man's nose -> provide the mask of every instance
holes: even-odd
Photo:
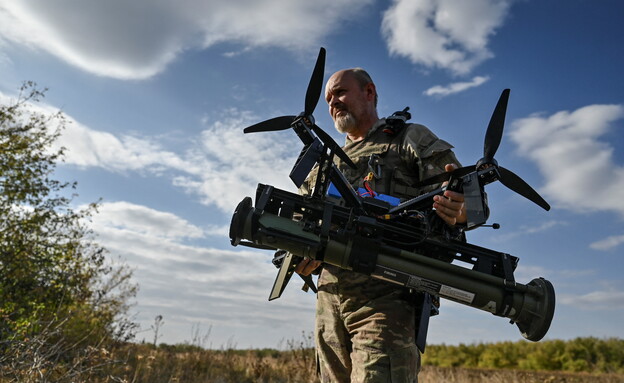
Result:
[[[332,96],[329,102],[329,106],[333,108],[339,107],[341,105],[341,101],[340,101],[339,97]]]
[[[333,105],[335,98],[333,95],[331,95],[326,99],[328,104],[330,107],[333,106]]]

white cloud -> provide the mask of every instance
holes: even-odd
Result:
[[[570,279],[574,280],[575,282],[581,277],[585,277],[594,276],[598,274],[597,270],[593,269],[586,269],[578,270],[568,269],[564,269],[562,270],[558,270],[558,272],[563,278]]]
[[[356,15],[371,1],[346,0],[337,2],[331,0],[311,1],[301,0],[287,1],[277,0],[237,1],[217,0],[207,1],[195,0],[185,1],[183,5],[174,0],[110,0],[106,1],[84,0],[78,3],[68,0],[51,2],[44,0],[0,1],[0,39],[47,52],[81,69],[98,75],[124,79],[138,79],[147,78],[160,72],[182,52],[191,49],[204,49],[221,42],[239,43],[245,48],[259,46],[275,46],[293,50],[305,49],[317,45],[322,38]]]
[[[150,138],[125,135],[120,138],[108,132],[94,130],[84,125],[69,115],[63,113],[63,119],[51,119],[45,124],[49,131],[55,131],[62,123],[64,128],[51,150],[55,151],[61,148],[65,148],[64,162],[81,167],[101,167],[110,171],[149,170],[154,173],[164,169],[187,169],[189,165],[179,156],[162,148],[160,144]],[[38,114],[42,116],[52,116],[58,113],[59,109],[43,102],[25,104],[24,115],[20,117],[25,120],[32,114]],[[0,92],[0,103],[9,105],[16,102],[17,97],[12,97]]]
[[[259,121],[259,118],[248,112],[231,109],[225,112],[221,120],[204,123],[208,125],[195,141],[196,145],[179,154],[168,151],[153,138],[125,136],[120,138],[110,133],[94,130],[86,127],[68,117],[71,122],[58,143],[67,148],[65,163],[85,167],[100,167],[108,170],[121,172],[132,171],[146,172],[158,175],[166,174],[174,185],[182,188],[189,193],[199,196],[203,204],[216,206],[228,213],[247,195],[252,197],[259,182],[285,189],[293,188],[288,178],[288,174],[296,159],[297,149],[300,145],[291,131],[267,133],[243,134],[243,128]]]
[[[595,242],[590,244],[590,248],[597,250],[606,251],[611,250],[615,248],[624,243],[624,235],[617,235],[615,236],[611,236]]]
[[[382,31],[390,53],[406,57],[414,63],[431,68],[445,68],[456,74],[467,74],[477,65],[494,55],[486,48],[489,39],[502,24],[509,9],[510,1],[506,0],[394,0],[393,5],[383,14]]]
[[[546,230],[548,230],[554,227],[562,225],[567,225],[567,223],[566,222],[558,221],[550,220],[552,221],[547,221],[537,226],[523,226],[519,229],[523,232],[530,234],[542,232]]]
[[[243,128],[260,121],[250,113],[231,109],[220,121],[208,122],[199,139],[199,145],[188,152],[185,156],[187,162],[194,164],[194,168],[179,173],[174,180],[174,185],[182,187],[192,194],[200,195],[204,204],[213,204],[225,211],[229,211],[246,196],[253,196],[257,185],[260,182],[284,189],[293,189],[293,185],[287,177],[294,163],[301,144],[291,130],[261,133],[243,134]]]
[[[624,188],[624,167],[616,164],[613,155],[614,148],[611,143],[599,139],[612,129],[615,122],[624,118],[624,105],[590,105],[571,112],[567,111],[558,112],[550,116],[534,115],[513,122],[510,137],[518,146],[519,153],[534,161],[547,182],[541,191],[547,200],[553,201],[557,206],[575,211],[614,211],[624,216],[624,205],[621,200],[621,192]]]
[[[422,93],[428,96],[435,96],[444,97],[449,95],[458,93],[481,85],[489,80],[489,76],[475,76],[471,81],[463,82],[458,82],[450,84],[446,86],[442,86],[438,85],[430,88]]]
[[[546,221],[533,226],[523,225],[519,227],[512,232],[500,235],[493,239],[496,242],[506,242],[514,238],[533,234],[545,232],[559,226],[565,226],[569,223],[563,221],[549,220],[551,221]]]
[[[98,213],[94,218],[94,222],[98,225],[113,227],[119,230],[129,230],[138,233],[172,239],[195,238],[200,238],[204,236],[204,231],[200,228],[178,217],[173,214],[159,211],[143,206],[121,201],[119,202],[109,202],[101,204],[98,209]]]
[[[618,310],[624,308],[624,291],[608,290],[610,291],[596,291],[582,295],[562,295],[559,299],[561,303],[585,310],[593,310],[597,309],[610,310]]]
[[[148,138],[125,135],[119,138],[111,133],[93,130],[68,117],[69,123],[59,140],[58,144],[66,148],[65,162],[82,167],[100,167],[113,171],[121,171],[149,169],[154,172],[168,168],[183,169],[189,166],[176,154],[165,150],[156,142]]]
[[[125,135],[120,137],[107,132],[95,130],[85,126],[68,115],[63,115],[67,123],[56,145],[65,148],[64,163],[86,168],[97,167],[116,172],[137,172],[169,177],[174,185],[182,188],[189,193],[199,196],[203,204],[216,206],[225,212],[229,212],[246,196],[253,196],[258,183],[268,184],[283,189],[294,191],[294,187],[288,176],[302,145],[291,130],[275,132],[244,134],[242,129],[262,120],[251,112],[229,109],[217,120],[211,121],[206,118],[201,122],[207,127],[194,141],[198,144],[180,153],[168,151],[156,138]],[[59,110],[47,104],[40,103],[27,105],[30,111],[47,116]],[[0,102],[11,102],[11,97],[0,92]],[[212,232],[223,229],[213,228]]]
[[[227,250],[185,244],[186,239],[200,239],[206,232],[182,218],[170,213],[159,211],[143,206],[120,201],[102,204],[97,215],[93,216],[92,227],[97,235],[97,241],[114,254],[119,255],[134,271],[134,280],[141,287],[137,299],[137,319],[143,329],[148,329],[156,315],[163,315],[166,324],[163,329],[163,341],[173,343],[189,337],[191,327],[200,323],[209,324],[215,330],[211,338],[216,347],[237,336],[245,340],[243,347],[252,346],[276,347],[276,344],[253,344],[260,341],[260,329],[275,329],[273,336],[277,343],[280,336],[293,336],[305,328],[311,328],[313,317],[313,296],[303,297],[296,287],[298,282],[295,277],[285,297],[275,302],[268,303],[267,298],[277,270],[269,263],[273,253],[266,251]],[[182,329],[189,329],[189,334],[182,333]]]
[[[207,235],[213,236],[228,237],[229,235],[229,224],[227,225],[209,225],[204,229],[204,233]]]

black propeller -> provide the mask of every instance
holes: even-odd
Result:
[[[323,82],[326,52],[325,48],[320,48],[319,54],[306,92],[304,110],[299,116],[283,116],[274,118],[255,124],[244,129],[244,133],[250,133],[285,130],[291,128],[295,129],[298,135],[306,145],[311,144],[314,138],[309,131],[313,131],[326,146],[330,150],[349,166],[355,168],[356,166],[348,156],[342,149],[332,138],[332,137],[315,124],[313,114],[321,95]]]
[[[308,116],[312,115],[318,103],[321,94],[323,82],[326,53],[325,49],[321,47],[306,93],[304,115]]]
[[[490,120],[486,133],[484,143],[484,157],[481,161],[490,161],[494,160],[494,156],[500,144],[502,137],[507,107],[510,91],[510,89],[504,89],[501,95]]]
[[[255,124],[244,129],[244,133],[249,133],[270,131],[274,131],[285,130],[291,127],[292,122],[295,120],[296,116],[283,116],[274,118]]]
[[[500,182],[508,188],[523,196],[541,207],[546,210],[550,210],[550,205],[530,186],[523,180],[518,176],[512,172],[502,167],[498,168],[500,175]]]
[[[244,129],[244,133],[248,133],[268,131],[274,131],[285,130],[291,127],[291,124],[299,117],[307,117],[312,115],[320,97],[324,72],[324,68],[326,53],[325,49],[321,47],[306,93],[304,111],[300,116],[285,116],[273,118],[248,127]]]
[[[550,210],[550,206],[534,189],[518,176],[512,172],[498,165],[494,157],[502,139],[506,112],[510,91],[510,89],[504,89],[495,108],[489,123],[485,136],[483,158],[478,161],[476,165],[469,166],[460,168],[448,173],[442,173],[423,181],[418,185],[428,185],[440,183],[448,180],[452,177],[462,177],[474,171],[480,171],[492,167],[496,168],[498,172],[498,180],[506,187],[530,200],[546,210]]]

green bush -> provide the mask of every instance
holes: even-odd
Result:
[[[489,344],[454,345],[428,345],[426,352],[423,357],[423,364],[441,367],[473,367],[499,369],[545,370],[556,371],[614,373],[624,373],[624,340],[615,338],[603,339],[591,337],[585,337],[566,341],[560,340],[550,340],[534,343],[526,341],[493,343]]]
[[[88,226],[89,217],[97,211],[96,203],[78,211],[71,206],[77,184],[54,179],[56,164],[63,159],[64,148],[55,149],[55,144],[66,123],[61,113],[46,114],[38,111],[35,105],[44,94],[31,83],[25,83],[17,99],[0,105],[0,366],[3,377],[10,370],[16,381],[29,381],[30,373],[60,382],[62,376],[75,376],[77,366],[82,368],[85,356],[112,342],[130,340],[135,326],[127,317],[128,301],[135,295],[135,287],[130,281],[131,273],[124,265],[114,266],[107,260],[106,250],[97,244]]]

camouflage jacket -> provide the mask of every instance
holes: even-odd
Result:
[[[379,119],[362,141],[354,142],[347,138],[343,149],[356,165],[357,169],[352,169],[337,158],[336,162],[338,167],[355,189],[362,186],[364,179],[371,171],[374,175],[374,179],[369,182],[371,186],[376,193],[389,195],[406,200],[435,189],[440,185],[431,185],[424,187],[418,187],[418,182],[443,172],[445,164],[454,163],[461,166],[452,150],[453,146],[439,138],[426,127],[419,124],[408,124],[400,131],[393,135],[384,133],[385,119]],[[309,194],[316,178],[316,171],[312,171],[306,182],[302,185],[300,192],[305,195]]]

